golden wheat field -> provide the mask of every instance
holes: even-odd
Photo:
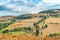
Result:
[[[60,18],[50,18],[49,18],[45,20],[45,24],[49,25],[48,26],[48,28],[41,30],[39,30],[43,32],[43,35],[47,35],[55,33],[59,33],[60,31]],[[42,18],[31,18],[33,19],[28,19],[20,20],[20,22],[17,22],[11,25],[10,25],[6,28],[4,29],[9,29],[9,30],[14,28],[25,27],[29,27],[29,26],[33,28],[34,28],[33,23],[37,22]],[[41,24],[39,24],[40,29],[44,24],[43,21]],[[55,20],[57,19],[57,21]],[[52,23],[52,24],[51,25],[51,23]],[[57,24],[56,25],[56,23],[57,23]]]
[[[48,26],[48,27],[44,29],[38,31],[43,33],[42,34],[42,35],[39,36],[31,35],[33,33],[28,34],[16,35],[19,33],[15,34],[0,34],[0,40],[60,40],[60,36],[49,37],[45,35],[47,35],[56,33],[60,33],[60,18],[55,18],[49,17],[51,18],[48,18],[41,23],[38,24],[40,29],[41,27],[42,29],[42,25],[43,27],[46,23]],[[36,30],[33,24],[37,22],[39,22],[39,20],[43,19],[41,18],[38,17],[29,19],[20,20],[16,20],[16,22],[12,24],[5,28],[3,28],[3,30],[6,29],[10,30],[14,28],[26,27],[30,27],[34,30]],[[32,14],[33,17],[37,14],[33,15]],[[37,15],[37,16],[38,16],[39,15]]]
[[[22,27],[29,27],[29,26],[33,28],[34,28],[33,23],[37,22],[42,18],[31,18],[33,19],[29,19],[19,20],[20,22],[15,21],[17,22],[13,24],[8,26],[6,29],[10,29]]]
[[[30,35],[7,35],[3,34],[1,35],[0,36],[0,40],[60,40],[60,36],[51,37],[43,36],[38,36],[38,37]]]
[[[49,26],[45,29],[41,30],[43,33],[43,35],[47,35],[55,33],[60,33],[60,18],[49,18],[45,20],[45,24],[47,24]],[[44,25],[42,22],[39,26],[40,27]]]

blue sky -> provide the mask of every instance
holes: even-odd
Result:
[[[60,0],[0,0],[0,16],[13,15],[17,15],[26,14],[30,13],[31,14],[37,13],[44,10],[53,9],[60,9]]]

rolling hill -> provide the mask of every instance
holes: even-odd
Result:
[[[49,10],[45,10],[38,13],[60,13],[60,9],[53,9]]]
[[[46,10],[38,13],[38,14],[25,14],[25,15],[19,15],[19,16],[2,16],[2,17],[0,17],[0,20],[6,20],[6,21],[2,21],[3,23],[0,22],[0,25],[3,25],[3,23],[7,23],[7,24],[4,24],[5,26],[8,25],[8,27],[5,27],[1,29],[4,31],[4,30],[7,30],[6,32],[7,32],[7,35],[5,36],[5,34],[4,35],[2,34],[0,38],[2,38],[3,39],[3,37],[5,36],[6,39],[6,36],[10,37],[11,36],[13,38],[17,36],[17,39],[22,37],[21,36],[22,36],[23,39],[25,40],[24,38],[26,38],[27,39],[27,37],[31,38],[31,39],[34,39],[37,40],[37,39],[40,40],[41,39],[41,40],[49,40],[50,39],[50,40],[53,40],[56,39],[56,40],[59,39],[60,40],[60,36],[57,36],[55,37],[53,36],[53,38],[52,37],[48,37],[49,35],[51,36],[50,34],[53,34],[56,33],[56,35],[60,35],[60,9]],[[19,28],[26,28],[26,29],[23,29],[26,33],[24,35],[19,36],[20,34],[19,34],[21,32],[22,29],[19,29]],[[39,31],[39,36],[38,36],[37,37],[35,36],[35,33],[37,33],[37,31],[36,30],[38,30]],[[28,32],[26,32],[28,30],[28,27],[30,27],[32,31],[28,31]],[[29,34],[29,35],[32,34],[32,36],[30,37],[30,36],[28,36],[26,34]],[[6,22],[6,21],[9,21],[9,22]],[[53,15],[54,13],[55,15]],[[10,24],[8,25],[8,23]],[[17,27],[18,29],[16,29]],[[19,31],[17,31],[19,29]],[[13,30],[13,32],[11,32]],[[14,33],[15,35],[13,35]],[[31,37],[33,37],[33,38],[31,38]],[[9,38],[7,38],[9,40]],[[18,34],[18,37],[17,34]],[[15,40],[15,39],[12,39]],[[59,14],[57,15],[57,14]],[[10,34],[8,35],[8,34]],[[11,35],[9,36],[9,35]],[[48,36],[46,37],[46,36]],[[48,13],[48,14],[47,14]],[[3,26],[2,26],[3,27]],[[15,29],[14,28],[15,28]],[[8,29],[8,30],[7,29]],[[1,31],[1,30],[0,31]],[[15,34],[16,33],[16,34]],[[3,36],[2,35],[3,35]],[[41,37],[42,37],[42,38]],[[36,38],[36,39],[35,38]]]

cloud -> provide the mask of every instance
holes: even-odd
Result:
[[[20,15],[20,14],[14,12],[8,11],[4,10],[6,11],[0,11],[0,16],[12,15],[15,16]],[[14,14],[15,14],[16,15],[14,15]]]
[[[20,14],[33,13],[38,13],[40,11],[50,9],[55,9],[60,8],[60,0],[0,0],[0,11],[3,10],[1,11],[5,11],[0,13],[4,14],[4,12],[8,12],[5,14],[8,14],[11,15],[9,14],[14,15],[12,14],[16,15],[14,13]],[[1,5],[2,5],[2,6],[1,7]]]
[[[21,12],[21,10],[20,6],[15,5],[11,4],[6,4],[8,5],[4,5],[8,8],[6,9],[12,9],[10,10],[15,11],[18,12],[16,11]]]
[[[44,0],[42,1],[49,5],[53,5],[60,4],[60,0]]]
[[[0,0],[0,5],[4,5],[10,2],[12,0]]]

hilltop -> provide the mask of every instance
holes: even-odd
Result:
[[[45,10],[38,13],[60,13],[60,9],[53,9],[49,10]]]

